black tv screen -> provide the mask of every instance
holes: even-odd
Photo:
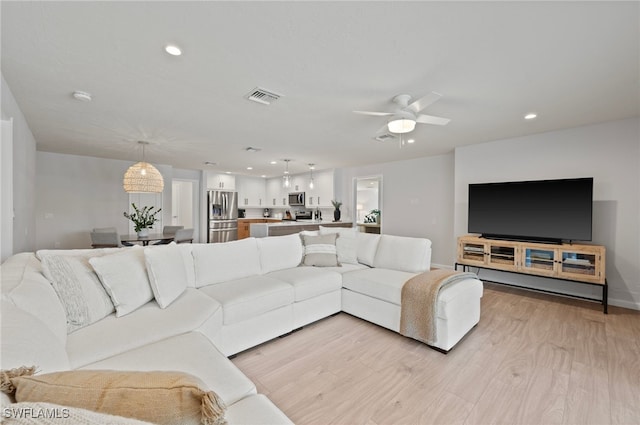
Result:
[[[469,184],[468,233],[479,233],[486,237],[509,239],[558,242],[564,240],[591,241],[592,235],[593,178],[578,178],[572,179]]]

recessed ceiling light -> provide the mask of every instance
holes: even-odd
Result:
[[[277,161],[271,161],[270,164],[272,165],[276,165],[277,163]]]
[[[535,119],[537,116],[537,114],[535,113],[529,113],[524,116],[524,119],[529,120]]]
[[[253,170],[253,167],[249,166],[245,169],[249,170]]]
[[[180,56],[182,53],[181,49],[178,47],[174,45],[169,45],[165,46],[165,51],[169,54],[175,56]]]
[[[82,91],[74,91],[72,95],[73,95],[74,99],[81,101],[88,102],[92,100],[92,95],[89,93]]]
[[[266,178],[268,176],[264,175],[261,175],[262,178]]]
[[[233,172],[229,171],[224,172],[227,174],[231,174]]]
[[[409,139],[408,138],[407,143],[411,144],[415,143],[415,140],[413,139]]]

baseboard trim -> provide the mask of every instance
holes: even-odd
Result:
[[[635,310],[640,311],[640,302],[635,302],[627,300],[618,299],[612,298],[608,298],[608,305],[620,307]]]

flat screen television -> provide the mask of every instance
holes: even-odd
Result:
[[[488,238],[522,240],[548,242],[575,241],[591,241],[592,234],[593,178],[575,178],[569,179],[469,184],[468,233],[479,233]]]

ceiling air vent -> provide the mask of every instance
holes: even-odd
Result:
[[[248,100],[256,102],[267,105],[269,105],[279,99],[282,95],[264,89],[259,87],[257,87],[245,96]]]
[[[375,140],[383,142],[386,141],[391,140],[396,138],[396,136],[392,134],[388,133],[385,133],[374,137]]]

